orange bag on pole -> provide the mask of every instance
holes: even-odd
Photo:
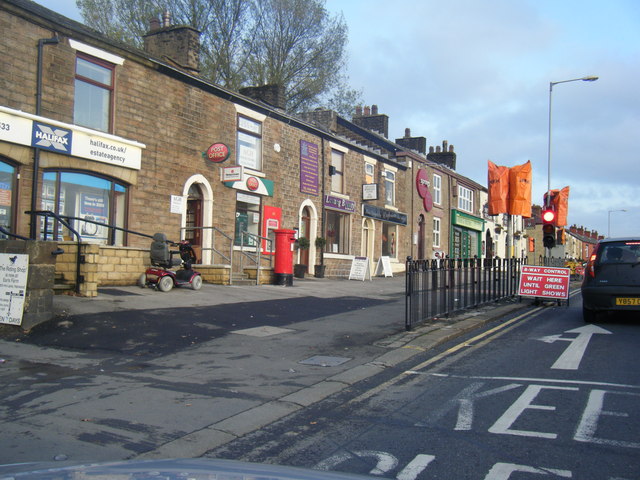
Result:
[[[531,162],[529,161],[525,164],[513,167],[509,171],[509,208],[508,213],[512,215],[520,215],[527,218],[532,216],[531,197],[532,171]]]
[[[551,205],[553,206],[555,213],[555,225],[559,227],[567,226],[568,207],[568,203],[570,187],[567,186],[560,190],[550,190],[551,198]],[[544,198],[546,204],[547,193],[545,193]]]
[[[509,177],[509,168],[504,166],[498,166],[488,160],[488,215],[495,215],[508,212]]]

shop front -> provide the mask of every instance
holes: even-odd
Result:
[[[456,210],[452,210],[451,215],[451,221],[452,229],[450,243],[451,247],[450,250],[452,258],[481,258],[482,249],[482,233],[484,229],[484,220],[466,213]]]
[[[363,204],[363,217],[378,220],[381,224],[381,243],[380,256],[389,258],[391,262],[398,263],[399,255],[398,249],[400,234],[399,227],[403,227],[407,226],[408,218],[407,214],[402,213],[395,210],[380,207],[368,204]]]

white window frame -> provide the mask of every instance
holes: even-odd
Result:
[[[434,204],[440,205],[442,200],[441,194],[442,184],[442,178],[439,174],[434,174],[433,177],[433,200]]]
[[[440,247],[441,235],[441,219],[438,217],[433,217],[433,247],[439,248]]]
[[[344,177],[345,159],[345,153],[339,150],[333,149],[331,151],[331,166],[335,168],[335,173],[331,177],[331,192],[345,195],[345,181]],[[335,159],[339,159],[339,161],[334,161]]]
[[[458,185],[458,209],[469,213],[473,213],[473,190],[470,189],[461,185]]]
[[[395,177],[397,172],[387,169],[385,169],[384,183],[385,187],[385,202],[386,206],[391,207],[395,207],[396,199],[396,181]],[[391,198],[389,198],[388,192],[390,187],[391,191]]]
[[[237,155],[236,164],[251,170],[261,172],[263,169],[263,156],[262,151],[263,141],[263,123],[258,120],[242,114],[237,114],[237,133],[236,137],[237,145]],[[249,164],[249,160],[242,160],[250,157],[243,157],[242,151],[252,150],[255,154],[256,159]],[[247,144],[246,140],[252,140],[256,142],[254,146],[245,146],[241,149],[241,137]]]

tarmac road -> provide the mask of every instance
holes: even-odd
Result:
[[[136,287],[113,287],[101,289],[97,298],[61,296],[54,299],[58,316],[49,325],[0,340],[0,378],[2,382],[2,436],[0,440],[0,464],[27,461],[49,461],[56,457],[78,462],[147,458],[195,457],[315,403],[410,358],[417,353],[470,330],[525,305],[512,302],[480,308],[446,320],[435,321],[410,332],[404,332],[404,277],[359,281],[316,279],[296,280],[294,286],[226,286],[206,285],[199,291],[175,289],[167,293]]]

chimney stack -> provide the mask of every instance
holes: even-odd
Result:
[[[281,109],[285,109],[286,104],[285,89],[283,86],[275,84],[270,84],[257,87],[246,87],[239,90],[241,94],[262,102],[274,107]]]
[[[361,107],[356,107],[356,115],[352,118],[352,122],[357,125],[368,130],[375,132],[387,138],[388,138],[388,125],[389,119],[387,115],[379,113],[377,105],[372,105],[371,107],[367,106],[364,107],[364,114],[362,114]]]
[[[434,147],[430,146],[429,149],[429,154],[427,154],[427,159],[436,163],[444,165],[453,170],[457,169],[456,168],[456,154],[454,151],[454,145],[448,145],[448,141],[442,141],[442,149],[440,146],[436,146],[434,152]]]
[[[166,10],[162,16],[162,21],[161,25],[157,18],[150,20],[150,31],[144,35],[144,50],[149,54],[163,60],[184,71],[193,75],[197,75],[199,71],[200,32],[189,26],[184,25],[180,26],[171,26],[170,14]]]

